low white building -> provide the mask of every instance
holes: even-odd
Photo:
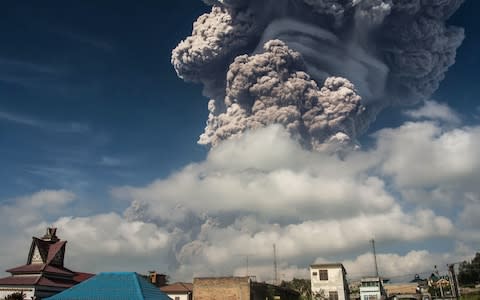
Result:
[[[371,277],[367,278],[363,278],[361,281],[360,292],[360,300],[381,300],[386,299],[386,294],[381,278],[377,277]]]
[[[327,264],[315,264],[310,266],[311,289],[313,295],[318,294],[322,295],[322,297],[331,300],[349,300],[349,294],[348,285],[346,277],[346,271],[344,267],[341,263],[331,263]]]
[[[192,300],[193,294],[193,284],[191,283],[178,282],[176,283],[171,284],[161,287],[160,290],[168,295],[171,299],[176,300]]]

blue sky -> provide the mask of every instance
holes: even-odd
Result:
[[[161,195],[166,198],[174,192],[163,186],[182,181],[175,174],[198,174],[208,173],[222,158],[223,152],[213,152],[207,159],[208,149],[196,143],[205,126],[208,99],[202,96],[202,86],[179,80],[170,62],[171,52],[178,42],[191,33],[193,20],[210,9],[200,1],[182,0],[168,2],[152,1],[131,2],[123,1],[52,1],[41,2],[25,1],[2,2],[0,12],[0,181],[0,206],[6,212],[12,209],[30,209],[36,199],[47,199],[45,212],[34,217],[32,222],[17,228],[22,238],[44,233],[35,231],[47,224],[83,224],[80,217],[93,218],[92,224],[104,224],[99,219],[123,226],[136,226],[121,219],[125,209],[138,199],[141,203],[162,202],[151,195]],[[468,126],[476,128],[480,121],[480,108],[478,82],[480,36],[477,12],[480,8],[480,1],[468,0],[448,22],[465,28],[466,38],[457,55],[457,61],[433,97],[435,109],[442,107],[448,110],[445,114],[458,116],[460,124],[430,127],[448,133],[453,132],[452,126],[469,133]],[[432,236],[427,240],[398,240],[385,238],[384,246],[385,255],[401,255],[400,259],[425,258],[431,252],[441,258],[459,248],[478,249],[480,240],[450,242],[451,236]],[[177,255],[178,262],[172,266],[169,261],[179,244],[169,245],[166,241],[172,232],[161,211],[156,222],[142,221],[146,239],[154,235],[156,240],[144,248],[164,253],[158,267],[168,268],[178,278],[188,278],[188,274],[198,272],[201,264],[190,258],[184,261]],[[95,269],[95,259],[85,262],[81,248],[72,257],[74,266],[88,266],[87,271],[112,270],[112,264],[142,272],[157,256],[139,254],[128,257],[129,248],[109,255],[107,246],[98,259],[109,256],[110,266],[106,263]],[[401,136],[411,129],[399,127],[410,119],[402,109],[388,109],[371,127],[369,135],[385,128],[392,128],[393,132],[363,137],[365,144],[394,140],[389,135]],[[390,203],[389,197],[417,192],[407,180],[387,166],[383,166],[385,190],[390,193],[384,203]],[[323,256],[305,256],[309,259],[342,259],[359,269],[368,258],[355,255],[368,251],[368,242],[337,256],[326,250]],[[220,205],[215,221],[224,232],[211,233],[213,245],[235,227],[226,226],[239,207]],[[464,210],[467,204],[437,205],[432,209],[435,214],[455,220]],[[265,223],[289,224],[303,221],[290,215],[280,213]],[[261,133],[260,137],[269,133],[292,153],[301,153],[274,130]],[[301,274],[302,265],[309,262],[292,259],[295,263],[284,265],[287,274]],[[406,217],[411,208],[424,208],[430,205],[400,201]],[[195,234],[211,222],[200,217],[187,226],[197,227]],[[267,258],[258,258],[258,272],[264,274],[270,267]],[[426,182],[424,191],[433,191],[442,181]],[[260,216],[253,212],[232,223],[237,224]],[[12,260],[1,260],[0,269],[7,269]],[[60,211],[54,212],[49,208],[52,203],[58,203]],[[181,269],[184,264],[196,265],[197,269]],[[18,238],[14,244],[23,245],[29,241]],[[2,238],[9,238],[7,229],[1,230]],[[180,251],[185,254],[197,244],[184,248]],[[8,255],[14,250],[4,247],[1,251]],[[453,187],[464,186],[455,180],[451,179]],[[395,153],[385,146],[382,153]],[[203,214],[195,206],[191,209],[199,215]],[[130,265],[120,261],[126,257],[130,260]],[[368,173],[372,168],[357,167]],[[464,226],[453,221],[455,229]],[[377,184],[367,180],[366,184],[371,187]],[[257,229],[265,226],[258,220]],[[360,165],[354,157],[352,164]],[[379,212],[385,208],[378,203]],[[179,184],[179,189],[190,186]],[[422,104],[411,109],[421,109]],[[18,261],[24,262],[21,254]]]
[[[57,1],[52,1],[45,4],[24,2],[3,4],[1,37],[3,41],[0,52],[1,78],[1,99],[0,107],[2,167],[1,174],[3,185],[0,197],[4,199],[21,194],[27,194],[40,188],[60,188],[68,185],[89,198],[103,199],[107,186],[125,183],[144,183],[158,176],[162,176],[190,161],[198,160],[205,156],[206,150],[195,142],[204,124],[206,109],[199,86],[184,84],[176,75],[170,63],[170,52],[177,42],[191,30],[190,20],[208,9],[199,1],[178,1],[170,4],[150,3],[135,4],[118,2],[92,2],[78,1],[67,4]]]

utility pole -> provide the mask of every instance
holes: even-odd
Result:
[[[245,256],[246,268],[246,275],[247,277],[251,276],[249,274],[249,257],[251,254],[252,253],[249,253],[245,254],[240,254],[237,256],[243,256],[241,257]]]
[[[273,260],[274,266],[274,284],[277,285],[278,283],[277,265],[276,249],[276,246],[277,245],[273,244],[273,248],[274,262]]]
[[[374,239],[371,240],[372,245],[374,260],[375,269],[375,273],[376,277],[379,277],[379,274],[378,267],[376,254],[375,243]]]
[[[436,265],[434,266],[435,272],[436,274],[440,281],[440,277],[439,272]],[[441,298],[445,297],[444,296],[442,285],[440,282],[440,288]]]
[[[454,269],[455,264],[449,264],[448,263],[449,277],[451,280],[452,294],[456,299],[459,299],[460,297],[459,285],[458,284],[458,279],[455,272],[455,267]]]

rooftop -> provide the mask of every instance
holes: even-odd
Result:
[[[78,300],[89,299],[101,299],[106,300],[110,299],[123,300],[171,300],[170,298],[156,287],[141,276],[134,272],[112,272],[110,273],[101,273],[71,288],[49,298],[46,299],[51,300],[61,300],[74,299]]]
[[[191,283],[176,282],[176,283],[171,284],[161,287],[160,290],[166,293],[185,293],[192,292],[193,290],[193,284]]]
[[[346,270],[342,263],[320,263],[318,264],[314,264],[310,265],[310,268],[326,268],[324,269],[333,268],[341,268],[346,274]]]

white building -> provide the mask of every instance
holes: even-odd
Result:
[[[193,294],[193,283],[188,283],[179,282],[171,284],[161,287],[160,290],[168,295],[171,299],[176,300],[192,300]]]
[[[364,278],[361,280],[360,293],[360,300],[382,300],[386,298],[386,292],[385,292],[381,278],[377,277],[370,277],[368,278]]]
[[[349,295],[348,284],[346,278],[346,271],[344,267],[341,263],[332,263],[330,264],[315,264],[310,266],[311,288],[313,295],[318,294],[322,295],[323,298],[327,298],[330,300],[349,300]]]

